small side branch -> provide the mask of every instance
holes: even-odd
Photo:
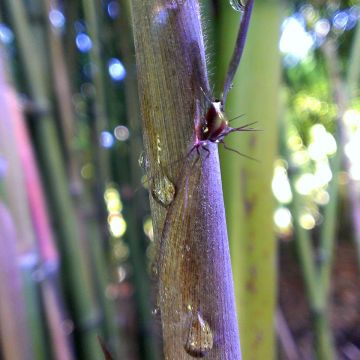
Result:
[[[226,102],[227,95],[232,85],[233,80],[237,70],[244,50],[246,38],[250,21],[252,11],[254,3],[254,0],[248,0],[246,4],[244,9],[244,13],[242,17],[234,51],[232,58],[229,65],[228,71],[224,85],[223,96],[222,104],[225,104]]]

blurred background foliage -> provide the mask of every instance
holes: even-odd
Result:
[[[117,359],[161,359],[160,329],[150,290],[150,261],[154,256],[154,243],[145,178],[141,168],[146,168],[146,157],[143,153],[129,3],[125,0],[0,0],[0,359],[99,359],[103,358],[98,336]],[[227,151],[221,151],[224,190],[241,340],[244,359],[360,359],[360,290],[359,281],[360,239],[360,112],[359,89],[360,55],[359,5],[354,1],[293,1],[257,0],[244,56],[226,107],[229,120],[243,114],[237,123],[257,121],[258,133],[230,135],[228,145],[260,161],[255,162]],[[201,4],[208,57],[209,75],[214,87],[214,96],[219,96],[236,34],[240,15],[238,2],[201,0]]]

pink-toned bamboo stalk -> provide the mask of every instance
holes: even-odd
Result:
[[[44,276],[41,288],[46,311],[47,319],[50,330],[50,336],[52,340],[52,348],[55,354],[55,358],[59,360],[68,360],[73,358],[66,333],[62,329],[62,325],[66,317],[61,310],[61,300],[58,289],[57,283],[57,279],[59,263],[59,255],[56,248],[50,223],[42,186],[28,132],[24,122],[23,116],[19,108],[19,104],[13,92],[12,100],[13,112],[14,116],[13,119],[15,140],[19,149],[22,167],[24,171],[25,184],[33,223],[35,230],[37,243],[40,257],[42,274]]]
[[[0,343],[4,360],[31,360],[32,351],[26,325],[26,315],[23,286],[21,280],[21,274],[18,262],[18,256],[16,246],[18,241],[14,224],[9,212],[1,201],[0,203],[0,299]]]
[[[55,244],[49,220],[48,213],[41,182],[29,136],[17,96],[13,89],[9,86],[7,92],[8,96],[8,104],[11,110],[14,134],[15,138],[13,139],[17,146],[19,152],[21,165],[24,173],[25,186],[27,193],[32,220],[36,234],[40,254],[42,262],[51,265],[52,268],[57,269],[59,261],[58,253]]]
[[[19,168],[22,173],[25,187],[22,191],[25,190],[31,217],[31,219],[35,234],[36,247],[39,254],[40,270],[42,280],[41,287],[50,334],[52,341],[52,347],[56,359],[61,360],[68,360],[73,358],[70,349],[68,340],[66,335],[62,328],[62,324],[65,319],[63,314],[60,308],[61,304],[56,278],[59,264],[59,256],[55,244],[50,224],[41,182],[34,154],[20,104],[17,95],[11,85],[6,81],[5,76],[0,76],[0,85],[3,90],[2,99],[11,117],[8,117],[9,124],[8,125],[13,136],[11,140],[17,150],[19,158]],[[25,207],[28,204],[21,204]]]

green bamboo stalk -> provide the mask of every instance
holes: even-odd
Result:
[[[302,211],[302,198],[297,192],[294,185],[295,179],[294,174],[291,174],[290,180],[293,196],[293,204],[294,224],[296,236],[296,244],[298,252],[305,285],[309,300],[309,304],[313,319],[315,338],[315,348],[318,359],[333,359],[334,353],[334,348],[330,326],[328,317],[327,306],[328,299],[324,284],[322,281],[321,273],[324,263],[318,267],[315,262],[315,255],[309,231],[301,227],[298,217]],[[326,271],[323,270],[323,275],[329,276],[328,270]],[[332,205],[331,211],[335,211],[336,206]],[[329,283],[329,279],[324,278],[325,281]],[[328,244],[331,246],[334,244]],[[332,186],[337,186],[332,184]]]
[[[155,360],[160,358],[159,349],[159,345],[156,341],[155,328],[150,309],[151,304],[150,299],[150,286],[149,277],[147,271],[147,261],[141,247],[141,229],[143,220],[140,216],[143,205],[143,194],[140,192],[136,192],[132,201],[128,204],[129,212],[127,238],[129,239],[130,257],[134,271],[134,276],[136,292],[137,306],[139,313],[141,331],[142,335],[140,340],[143,344],[144,349],[143,354],[144,359]],[[129,140],[130,146],[130,175],[132,183],[136,183],[141,177],[141,170],[138,163],[138,157],[142,150],[142,144],[140,136],[141,130],[139,96],[135,82],[132,80],[136,78],[136,72],[132,56],[134,52],[134,48],[132,40],[132,31],[130,21],[130,11],[128,2],[123,2],[121,9],[121,15],[115,25],[118,40],[123,62],[127,72],[127,76],[124,81],[125,89],[125,98],[127,117],[129,120],[129,127],[131,135]]]
[[[78,226],[82,228],[81,235],[91,240],[87,242],[83,242],[90,250],[92,263],[91,265],[93,277],[97,290],[97,296],[104,314],[103,329],[104,334],[106,334],[105,339],[112,337],[112,348],[115,356],[119,356],[120,346],[115,321],[115,312],[114,305],[106,296],[106,288],[109,281],[109,268],[107,265],[103,246],[101,246],[102,238],[96,213],[91,197],[84,181],[80,177],[80,171],[81,163],[79,151],[74,148],[73,144],[76,128],[76,123],[74,111],[71,99],[71,87],[61,41],[60,33],[53,28],[49,20],[47,22],[47,39],[51,54],[50,59],[50,66],[53,77],[53,83],[59,108],[59,113],[65,141],[68,161],[68,171],[70,182],[70,188],[73,189],[73,199],[75,203],[75,208]],[[49,0],[42,0],[46,17],[51,9]],[[52,6],[56,8],[57,2],[52,1]],[[86,214],[84,214],[84,209],[87,209]]]
[[[343,146],[338,146],[337,153],[331,163],[331,167],[333,175],[333,179],[329,189],[330,200],[325,210],[324,217],[324,222],[322,226],[320,238],[320,248],[323,259],[319,267],[319,284],[321,288],[320,294],[321,298],[321,311],[315,316],[315,327],[317,338],[317,353],[319,359],[330,359],[334,357],[335,350],[331,340],[331,333],[329,321],[328,308],[331,275],[337,226],[336,220],[338,206],[339,186],[338,175],[343,163],[347,170],[349,170],[348,160],[344,157]],[[349,97],[354,94],[360,71],[359,63],[360,59],[360,31],[357,29],[353,44],[347,73],[344,80],[339,72],[340,66],[337,51],[335,45],[332,40],[328,40],[323,47],[323,51],[327,64],[329,76],[333,92],[334,101],[337,106],[337,134],[338,144],[345,144],[347,140],[346,130],[343,123],[343,117],[346,110],[349,106],[350,101]],[[358,225],[357,220],[358,215],[356,212],[357,208],[356,197],[357,193],[350,180],[349,188],[350,194],[350,202],[352,206],[355,234],[357,236]]]
[[[34,351],[34,359],[45,360],[49,359],[50,348],[47,341],[48,337],[44,327],[45,326],[41,298],[38,284],[34,279],[35,268],[37,260],[37,254],[31,253],[22,255],[18,258],[18,262],[20,263],[23,286],[26,301],[27,321],[31,340]]]
[[[245,158],[239,158],[231,152],[221,151],[223,181],[226,209],[238,310],[242,350],[244,359],[275,359],[275,333],[274,324],[276,293],[276,240],[273,227],[274,202],[271,187],[277,140],[277,120],[279,111],[280,59],[278,47],[280,17],[279,2],[257,1],[253,13],[243,59],[232,89],[229,94],[227,109],[229,118],[245,113],[246,122],[259,121],[258,127],[265,131],[261,133],[237,134],[226,140],[229,146],[247,155],[259,159],[261,163],[253,162]],[[218,52],[222,56],[218,59],[219,71],[218,78],[223,81],[237,29],[239,14],[232,10],[228,2],[222,2],[220,9],[221,16],[219,46]]]
[[[351,99],[357,95],[359,90],[358,87],[358,82],[360,78],[360,64],[358,60],[360,59],[360,28],[359,24],[357,24],[352,44],[351,51],[349,59],[348,68],[346,76],[346,81],[350,98]]]
[[[296,191],[295,186],[296,179],[301,173],[292,168],[288,175],[293,196],[292,207],[292,213],[294,217],[295,240],[295,244],[298,253],[301,270],[302,271],[314,328],[315,338],[315,350],[320,359],[332,359],[334,353],[334,349],[327,311],[327,298],[324,294],[320,274],[320,270],[322,265],[318,266],[315,260],[315,250],[314,250],[310,232],[302,227],[299,221],[299,217],[303,210],[304,205],[302,196]],[[288,132],[286,122],[281,127],[281,139],[283,152],[283,156],[289,158],[286,148],[286,135]],[[333,190],[331,183],[330,189]]]
[[[31,96],[39,108],[44,110],[39,114],[35,128],[41,160],[44,166],[44,173],[60,240],[59,244],[63,258],[63,269],[66,281],[69,285],[71,297],[73,314],[80,339],[80,348],[86,359],[98,359],[102,356],[96,337],[98,331],[97,318],[98,314],[94,306],[93,290],[89,271],[86,265],[85,253],[82,251],[75,219],[75,214],[70,196],[54,121],[51,115],[50,106],[47,98],[48,94],[42,73],[41,60],[36,45],[33,40],[31,29],[28,22],[23,5],[20,0],[6,1],[17,37],[20,55],[25,72],[29,89]]]
[[[309,232],[301,228],[296,218],[295,222],[297,237],[297,243],[306,287],[309,294],[309,301],[313,316],[315,335],[315,348],[318,359],[333,359],[335,356],[335,347],[333,342],[329,317],[328,308],[331,275],[334,253],[337,225],[336,219],[337,215],[339,190],[338,174],[341,169],[343,156],[344,156],[342,146],[338,146],[338,150],[335,156],[331,161],[331,167],[333,175],[333,179],[329,187],[329,192],[330,200],[325,209],[324,216],[324,221],[321,228],[320,237],[320,243],[318,251],[321,255],[321,259],[320,264],[316,265]],[[348,93],[349,89],[355,89],[354,82],[359,73],[358,69],[358,65],[360,53],[357,48],[358,32],[353,47],[349,64],[347,76],[348,83],[345,84],[339,72],[339,62],[335,47],[332,40],[328,40],[323,47],[323,50],[328,67],[329,76],[333,89],[334,101],[337,105],[338,110],[337,117],[337,132],[338,144],[345,143],[345,135],[342,123],[343,116],[349,104]],[[296,192],[293,187],[294,199],[294,213],[299,215],[301,198]]]
[[[81,184],[78,160],[78,156],[74,150],[74,138],[76,134],[75,116],[71,97],[72,93],[69,79],[67,66],[65,60],[60,30],[53,27],[50,22],[49,15],[52,8],[57,9],[58,5],[58,1],[42,0],[43,14],[46,20],[46,33],[47,47],[50,53],[49,66],[51,70],[51,77],[59,114],[60,118],[60,124],[63,134],[64,144],[68,166],[68,171],[71,181],[70,187],[75,191]]]
[[[347,75],[346,80],[348,91],[350,101],[354,99],[358,95],[359,91],[358,85],[360,77],[360,27],[358,23],[353,40],[349,61]],[[349,199],[352,209],[352,214],[354,237],[355,244],[357,249],[358,265],[360,270],[360,203],[358,200],[358,194],[357,185],[354,180],[350,178],[349,181],[349,190],[348,188]]]
[[[75,85],[77,85],[77,81],[79,77],[78,67],[73,65],[77,64],[78,57],[77,56],[77,51],[76,44],[74,40],[76,37],[76,30],[74,25],[76,21],[79,17],[80,3],[79,1],[67,1],[62,3],[64,11],[64,15],[66,19],[66,30],[64,33],[64,37],[63,41],[64,45],[64,51],[66,55],[66,62],[72,89],[75,89]]]
[[[96,143],[96,149],[95,151],[97,171],[99,180],[98,186],[109,181],[110,172],[109,167],[109,158],[107,150],[100,146],[100,134],[104,131],[108,129],[109,125],[106,104],[105,83],[103,78],[104,68],[101,55],[100,26],[101,17],[100,14],[100,3],[96,0],[82,0],[86,24],[88,32],[92,41],[92,47],[90,51],[91,73],[96,94],[93,103],[95,115],[95,124],[94,128]]]
[[[104,74],[104,66],[101,55],[101,41],[100,25],[101,21],[100,10],[100,4],[97,0],[82,1],[86,24],[88,32],[92,41],[92,47],[90,51],[91,73],[96,95],[93,99],[92,105],[94,109],[95,119],[93,132],[93,136],[96,142],[95,151],[94,150],[95,165],[97,169],[97,177],[94,184],[95,194],[97,202],[98,217],[105,224],[107,216],[104,207],[103,194],[102,190],[110,180],[109,157],[109,151],[100,146],[99,138],[101,133],[109,128],[109,123],[106,104],[106,96]],[[112,312],[108,305],[106,308],[108,330],[114,327],[111,323]],[[104,259],[101,259],[94,249],[93,255],[97,262],[98,266],[105,267]],[[108,240],[108,234],[106,230],[102,229],[101,234],[104,240]],[[105,268],[102,269],[102,276],[97,279],[101,279],[105,280],[104,272]],[[101,298],[104,307],[107,301],[103,295]],[[99,250],[97,243],[93,241],[93,245]],[[114,331],[108,331],[109,336]]]
[[[296,245],[303,274],[309,298],[310,307],[313,313],[320,313],[322,310],[322,300],[319,289],[319,281],[317,268],[315,264],[315,257],[310,233],[300,225],[298,217],[303,211],[302,197],[296,192],[295,185],[296,176],[294,173],[290,173],[290,184],[293,195],[292,213],[294,214],[295,218],[294,222],[296,237]]]

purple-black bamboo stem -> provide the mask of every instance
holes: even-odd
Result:
[[[133,23],[140,101],[143,121],[144,141],[151,174],[162,172],[174,183],[178,183],[181,176],[181,166],[178,159],[184,159],[194,140],[194,123],[196,115],[196,107],[208,87],[204,47],[201,30],[198,0],[175,0],[171,1],[159,0],[132,0]],[[189,319],[198,312],[210,326],[213,337],[213,345],[206,355],[209,360],[222,359],[241,360],[240,347],[229,250],[217,147],[213,144],[210,157],[201,163],[200,176],[200,184],[196,189],[200,204],[195,212],[189,218],[192,223],[179,226],[179,238],[184,239],[184,231],[189,237],[189,243],[193,245],[191,252],[180,246],[167,247],[172,256],[163,255],[162,263],[167,270],[162,272],[160,280],[164,282],[160,309],[164,342],[164,357],[168,359],[193,359],[186,349],[189,332]],[[159,245],[167,212],[172,211],[171,218],[176,219],[182,216],[176,212],[184,207],[184,190],[175,199],[170,210],[160,205],[150,196],[155,239]],[[189,257],[194,258],[193,268],[187,267],[185,273],[176,273],[178,259]],[[176,245],[176,231],[171,230],[171,240]],[[190,299],[191,303],[186,307],[184,299]],[[194,181],[193,176],[189,175],[189,184]],[[188,204],[195,202],[189,198]],[[181,282],[176,283],[177,275]],[[206,109],[201,109],[201,116]],[[194,273],[200,275],[197,279]]]

